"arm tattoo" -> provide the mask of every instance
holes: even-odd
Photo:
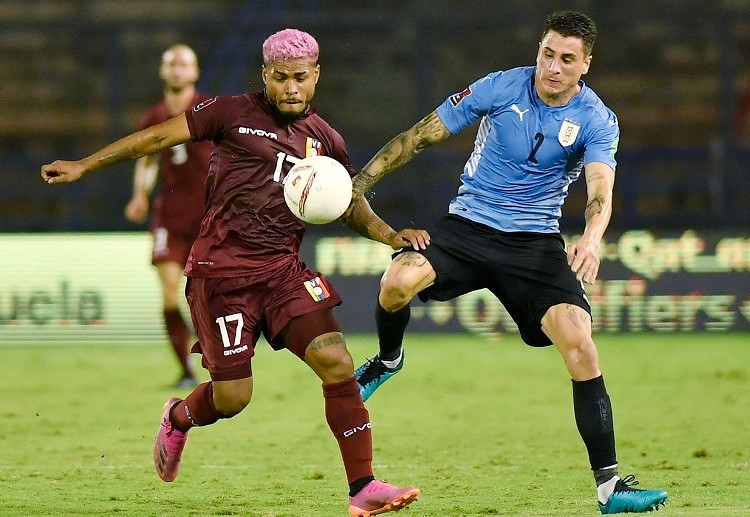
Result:
[[[450,133],[434,110],[410,129],[400,134],[387,143],[365,166],[360,174],[355,177],[353,185],[354,192],[363,193],[376,183],[389,172],[403,166],[428,146],[444,141],[449,137]]]
[[[589,220],[591,216],[595,214],[602,213],[605,202],[604,197],[600,195],[596,195],[587,205],[586,210],[586,219]]]

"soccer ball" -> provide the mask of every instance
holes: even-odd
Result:
[[[349,206],[352,196],[352,181],[346,168],[338,161],[326,156],[319,155],[305,158],[293,166],[284,180],[284,197],[287,205],[294,215],[305,222],[313,224],[322,224],[329,223],[339,218]]]

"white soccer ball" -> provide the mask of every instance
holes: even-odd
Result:
[[[303,159],[293,166],[284,180],[284,197],[287,205],[294,215],[305,222],[313,224],[322,224],[329,223],[339,218],[349,206],[352,196],[352,181],[346,168],[338,161],[329,157],[320,155]]]

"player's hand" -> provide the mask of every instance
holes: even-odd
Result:
[[[429,234],[426,230],[412,229],[403,229],[393,235],[388,243],[393,249],[397,250],[402,248],[409,247],[419,250],[420,249],[425,250],[430,243],[430,238]]]
[[[569,246],[567,252],[567,257],[568,263],[578,280],[592,285],[596,280],[600,265],[600,261],[597,253],[598,247],[598,243],[592,243],[589,239],[581,238],[579,241]]]
[[[125,216],[130,222],[137,223],[142,223],[146,221],[148,215],[149,205],[149,201],[147,197],[140,195],[135,195],[129,202],[124,209]]]
[[[50,184],[55,183],[69,183],[77,180],[87,171],[81,161],[69,161],[57,160],[52,163],[42,166],[41,171],[41,175],[45,182]]]

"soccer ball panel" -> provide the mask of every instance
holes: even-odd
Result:
[[[287,205],[294,215],[305,222],[313,224],[326,224],[338,219],[348,207],[351,201],[352,189],[352,183],[347,169],[339,162],[329,157],[320,155],[306,158],[294,165],[284,180],[284,197]]]

